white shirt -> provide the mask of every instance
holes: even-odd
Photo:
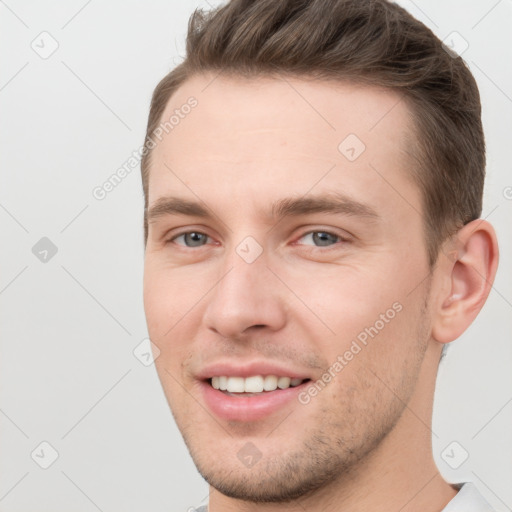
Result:
[[[483,497],[473,483],[469,482],[463,484],[457,494],[441,512],[496,512],[489,504]]]

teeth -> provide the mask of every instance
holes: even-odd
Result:
[[[242,377],[231,377],[231,376],[227,378],[227,391],[233,393],[243,393],[245,390],[244,381],[246,380]]]
[[[244,386],[244,391],[251,393],[258,393],[263,391],[264,387],[264,380],[262,376],[253,376],[245,379]]]
[[[256,375],[245,378],[239,377],[215,376],[211,378],[211,384],[213,388],[231,393],[260,393],[264,391],[273,391],[277,389],[285,389],[297,386],[302,383],[305,379],[285,377],[278,377],[274,375],[269,375],[264,377],[260,375]]]
[[[291,381],[292,380],[288,377],[280,377],[278,380],[277,384],[280,389],[286,389],[286,388],[290,387]]]
[[[270,375],[265,377],[264,382],[264,390],[267,391],[273,391],[277,389],[278,378],[274,375]]]

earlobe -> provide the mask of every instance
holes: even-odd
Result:
[[[459,230],[454,239],[447,243],[456,247],[449,252],[453,257],[444,263],[446,285],[437,305],[437,310],[433,318],[432,335],[435,340],[441,343],[448,343],[459,337],[471,324],[483,306],[490,292],[496,273],[498,261],[498,247],[495,232],[492,226],[485,220],[478,219],[469,223]]]

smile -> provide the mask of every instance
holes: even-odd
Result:
[[[221,420],[239,422],[252,422],[266,419],[279,412],[299,405],[298,395],[310,384],[311,379],[293,378],[285,376],[269,375],[255,375],[246,377],[236,376],[223,376],[219,375],[201,381],[202,398],[208,410]]]
[[[247,393],[255,394],[274,391],[278,388],[282,390],[297,386],[310,379],[293,378],[285,376],[267,375],[268,376],[257,375],[247,377],[235,376],[215,376],[210,379],[210,384],[214,389],[240,395],[241,394],[247,395]]]

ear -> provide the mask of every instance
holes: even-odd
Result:
[[[477,219],[462,227],[448,244],[448,252],[444,251],[444,261],[440,266],[442,284],[440,293],[435,302],[436,311],[433,316],[432,335],[435,340],[441,343],[448,343],[459,337],[471,324],[483,306],[490,292],[496,273],[498,262],[498,246],[495,232],[492,226],[485,220]],[[443,251],[438,257],[443,257]],[[449,253],[451,257],[445,257]]]

